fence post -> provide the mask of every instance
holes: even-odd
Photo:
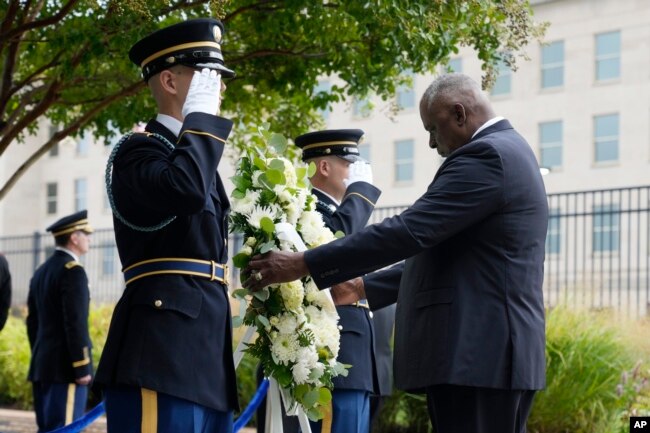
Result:
[[[41,238],[42,236],[40,232],[36,231],[35,233],[34,231],[33,242],[33,250],[32,254],[33,258],[33,266],[32,270],[36,270],[40,263],[40,259],[41,243]]]

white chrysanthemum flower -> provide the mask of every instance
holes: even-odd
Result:
[[[277,194],[279,199],[283,204],[290,203],[294,202],[295,200],[294,196],[285,188],[283,188],[280,192],[276,191],[276,195]]]
[[[287,160],[283,158],[285,162],[285,167],[284,174],[286,182],[285,181],[286,186],[293,188],[295,188],[297,184],[297,178],[294,166]]]
[[[248,223],[252,226],[258,229],[261,228],[261,222],[262,218],[267,217],[273,221],[276,217],[276,213],[273,208],[269,207],[258,206],[254,206],[247,218]]]
[[[295,382],[299,384],[307,382],[313,369],[317,368],[318,360],[318,354],[313,346],[306,347],[300,347],[297,354],[297,362],[292,368],[292,374]]]
[[[287,222],[295,226],[298,220],[299,214],[299,210],[295,203],[291,202],[288,203],[284,205],[284,209],[286,217]]]
[[[296,361],[299,347],[299,343],[298,340],[294,334],[286,334],[280,333],[272,342],[271,351],[274,358],[279,363],[285,365]]]
[[[246,195],[240,199],[233,199],[232,204],[232,208],[234,212],[244,214],[249,214],[255,206],[261,194],[257,191],[247,191]]]
[[[295,333],[299,323],[297,319],[293,314],[289,313],[285,313],[278,316],[278,322],[274,325],[280,333],[286,334],[290,334]]]
[[[274,193],[275,191],[276,196],[280,197],[286,190],[286,185],[278,184],[276,184],[273,188]]]
[[[315,247],[326,244],[336,239],[334,235],[329,229],[325,228],[324,229],[320,229],[319,234],[317,240],[310,246]]]
[[[315,211],[304,211],[297,221],[300,227],[300,233],[305,243],[311,246],[320,240],[323,234],[321,233],[323,229],[329,231],[324,225],[321,214]]]
[[[292,311],[297,310],[302,304],[304,297],[304,293],[302,285],[300,280],[296,280],[291,282],[280,284],[280,290],[284,303],[286,309]]]

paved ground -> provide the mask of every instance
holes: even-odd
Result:
[[[34,413],[29,411],[23,411],[4,409],[0,409],[0,433],[36,433],[36,427]],[[106,433],[106,421],[104,417],[99,417],[94,423],[84,430],[84,433]],[[239,433],[255,433],[255,429],[244,428]]]

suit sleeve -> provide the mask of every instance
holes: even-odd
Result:
[[[387,269],[379,270],[363,276],[364,288],[371,310],[375,311],[383,308],[397,302],[401,277],[405,263],[401,262]]]
[[[4,327],[8,318],[8,314],[11,303],[11,290],[12,292],[11,278],[8,263],[5,257],[0,255],[0,329],[1,331]]]
[[[88,329],[88,318],[89,298],[88,281],[84,269],[80,266],[75,266],[65,272],[61,288],[64,328],[68,350],[74,372],[76,378],[82,377],[88,374],[92,374],[92,364],[90,356],[90,347]]]
[[[209,196],[209,192],[229,134],[232,128],[232,121],[227,119],[203,113],[191,113],[186,118],[174,149],[171,153],[167,147],[160,141],[142,134],[135,134],[122,145],[113,165],[114,181],[117,175],[124,188],[129,190],[130,195],[137,203],[165,214],[182,215],[192,214],[202,209]]]
[[[312,250],[305,252],[305,261],[316,284],[322,288],[356,277],[415,255],[455,235],[464,229],[483,219],[504,204],[503,167],[499,154],[490,144],[480,143],[467,145],[459,150],[457,154],[445,162],[423,196],[401,214],[372,225],[361,231]]]
[[[365,227],[373,211],[381,192],[377,187],[365,182],[355,182],[348,187],[340,205],[334,213],[327,218],[327,223],[329,227],[333,232],[340,231],[347,235],[357,232]]]

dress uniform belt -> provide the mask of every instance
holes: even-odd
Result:
[[[362,300],[357,301],[352,304],[349,304],[352,306],[369,309],[369,305],[367,300],[366,299],[362,299]]]
[[[142,261],[134,264],[123,270],[125,281],[127,285],[132,282],[144,277],[155,275],[172,274],[189,275],[208,279],[211,281],[217,281],[227,286],[229,281],[228,265],[218,263],[213,261],[185,258],[158,258]]]

